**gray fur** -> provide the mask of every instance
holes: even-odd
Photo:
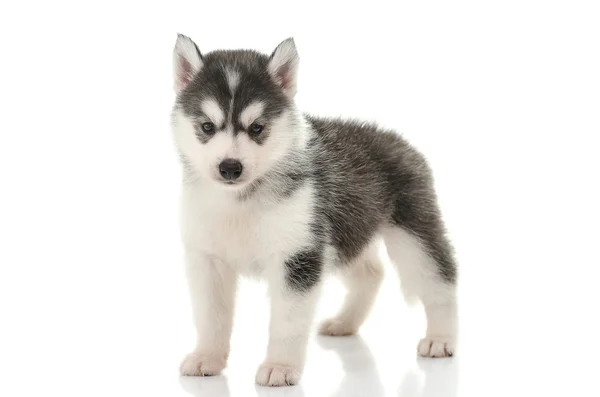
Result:
[[[391,224],[404,228],[417,237],[436,261],[441,276],[447,283],[456,283],[456,267],[451,246],[446,237],[433,185],[432,175],[424,157],[395,132],[380,129],[376,125],[362,122],[325,119],[307,116],[307,118],[317,133],[310,143],[312,174],[319,196],[317,211],[324,220],[329,239],[344,263],[353,260],[365,247],[382,225]]]
[[[286,280],[289,287],[300,292],[306,291],[313,287],[320,279],[323,268],[322,250],[317,247],[317,248],[306,249],[290,257],[285,263],[288,270]]]

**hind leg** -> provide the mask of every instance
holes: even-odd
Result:
[[[383,278],[383,267],[378,254],[377,245],[372,243],[358,259],[349,264],[341,270],[341,279],[347,290],[347,293],[341,309],[336,316],[323,322],[320,327],[319,332],[324,335],[336,336],[351,335],[356,333],[365,320],[375,300],[378,290]]]
[[[384,236],[386,246],[391,259],[396,264],[400,277],[403,291],[407,300],[418,298],[422,303],[425,311],[427,322],[427,328],[425,336],[419,343],[417,349],[419,355],[427,357],[441,357],[452,356],[455,351],[457,336],[457,318],[455,266],[449,244],[442,235],[436,235],[435,240],[423,241],[400,227],[391,226],[385,231]]]

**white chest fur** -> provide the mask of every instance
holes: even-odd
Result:
[[[306,184],[290,197],[277,203],[261,200],[260,195],[241,203],[230,192],[203,188],[199,186],[184,186],[182,200],[182,236],[186,249],[196,250],[215,258],[233,267],[242,274],[257,275],[269,264],[281,264],[288,257],[304,247],[310,246],[312,237],[310,227],[314,195],[314,190],[310,184]]]

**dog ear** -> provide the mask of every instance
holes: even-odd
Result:
[[[202,60],[202,56],[196,44],[188,37],[179,33],[177,39],[174,49],[173,54],[174,82],[174,89],[177,94],[188,85],[195,75],[201,68],[203,64]]]
[[[268,67],[269,72],[275,81],[289,98],[293,98],[295,96],[297,89],[297,78],[299,59],[295,44],[293,38],[288,38],[279,44],[271,55]]]

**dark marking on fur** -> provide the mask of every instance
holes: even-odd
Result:
[[[306,249],[297,253],[289,258],[285,263],[286,269],[286,284],[292,289],[299,292],[308,292],[320,279],[322,272],[323,265],[322,254],[319,249]]]
[[[283,188],[280,193],[283,198],[287,198],[293,195],[293,193],[297,191],[304,183],[307,179],[307,175],[301,171],[295,172],[291,171],[283,175],[284,183],[282,184]]]
[[[317,133],[309,144],[314,184],[317,191],[317,217],[325,220],[328,237],[338,252],[342,263],[350,261],[360,254],[381,226],[391,224],[403,228],[416,236],[423,244],[429,254],[436,262],[440,276],[446,282],[455,284],[457,272],[451,245],[446,236],[434,189],[431,172],[423,156],[397,133],[380,129],[376,125],[359,121],[324,119],[307,116],[308,120]]]
[[[203,119],[202,121],[195,123],[194,127],[195,129],[195,134],[200,143],[205,144],[216,134],[208,134],[202,130],[202,125]]]

